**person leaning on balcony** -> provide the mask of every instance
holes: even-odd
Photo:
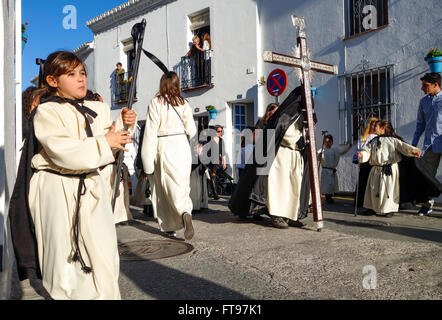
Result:
[[[120,62],[118,62],[116,66],[117,68],[115,71],[115,75],[118,88],[119,92],[119,100],[125,100],[126,98],[126,87],[124,81],[124,79],[125,71]]]
[[[424,133],[424,141],[422,151],[424,152],[423,159],[426,163],[431,174],[435,177],[439,166],[442,149],[442,102],[441,77],[439,73],[427,73],[420,79],[422,82],[421,90],[426,94],[420,101],[417,115],[416,128],[412,143],[413,146],[417,146],[421,135]],[[432,199],[423,204],[418,213],[419,216],[425,216],[431,213],[434,202],[434,200]]]
[[[200,84],[201,77],[204,75],[203,71],[204,56],[203,51],[204,51],[200,46],[200,39],[199,37],[195,35],[192,39],[193,43],[192,46],[188,52],[187,51],[186,57],[189,57],[193,59],[195,64],[193,71],[192,77],[193,77],[196,85]]]

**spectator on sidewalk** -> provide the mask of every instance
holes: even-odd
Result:
[[[416,125],[416,130],[413,138],[412,145],[416,147],[423,132],[424,134],[424,139],[422,151],[424,152],[423,159],[427,164],[430,172],[434,177],[436,176],[440,161],[440,157],[442,150],[442,102],[441,81],[441,77],[439,73],[427,73],[420,79],[422,82],[421,90],[426,94],[420,101],[418,109]],[[419,216],[425,216],[431,213],[433,209],[434,199],[432,199],[427,202],[423,203],[418,213]]]

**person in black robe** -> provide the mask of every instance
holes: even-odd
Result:
[[[246,164],[244,171],[229,201],[229,208],[233,214],[243,218],[252,215],[255,217],[265,214],[269,215],[267,205],[268,174],[260,174],[259,169],[270,168],[274,158],[268,157],[265,163],[261,164],[257,162],[257,148],[265,146],[267,150],[262,150],[261,154],[265,157],[272,154],[276,155],[286,131],[298,118],[299,130],[303,130],[305,116],[301,109],[304,105],[302,87],[296,87],[280,105],[276,112],[271,116],[260,135],[258,135],[255,146],[253,162]],[[310,182],[309,167],[307,159],[307,146],[304,138],[301,138],[297,144],[303,158],[304,164],[300,201],[300,208],[298,214],[298,220],[303,219],[307,216],[309,208],[310,192]],[[267,144],[268,134],[269,130],[274,130],[275,144]]]

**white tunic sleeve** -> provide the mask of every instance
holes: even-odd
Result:
[[[365,148],[360,151],[362,155],[362,157],[360,161],[361,163],[365,163],[365,162],[369,161],[371,153],[371,146],[372,145],[368,144],[364,147]]]
[[[157,110],[157,106],[152,100],[148,107],[144,134],[142,148],[142,159],[144,170],[146,174],[152,174],[154,171],[154,164],[157,153],[158,141],[158,132],[160,125],[160,117],[159,110]]]
[[[98,135],[81,139],[72,136],[70,131],[66,126],[70,124],[65,121],[51,104],[43,104],[38,107],[34,120],[34,129],[36,137],[44,149],[45,152],[49,158],[56,166],[75,171],[92,170],[108,164],[114,161],[114,157],[111,149],[104,135],[104,132]]]
[[[415,156],[411,153],[420,151],[420,149],[402,141],[398,139],[394,139],[395,147],[395,149],[406,156],[412,157]]]

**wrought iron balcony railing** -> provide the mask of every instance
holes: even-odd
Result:
[[[116,75],[116,84],[114,88],[114,101],[117,103],[124,103],[128,101],[129,90],[130,88],[132,78],[129,72],[125,72],[127,73]],[[135,100],[137,100],[136,96],[137,94],[136,89],[136,85],[135,88]]]
[[[207,50],[204,54],[193,56],[183,56],[181,59],[180,67],[181,87],[183,91],[194,89],[202,87],[212,87],[211,62],[210,54],[211,50]]]

